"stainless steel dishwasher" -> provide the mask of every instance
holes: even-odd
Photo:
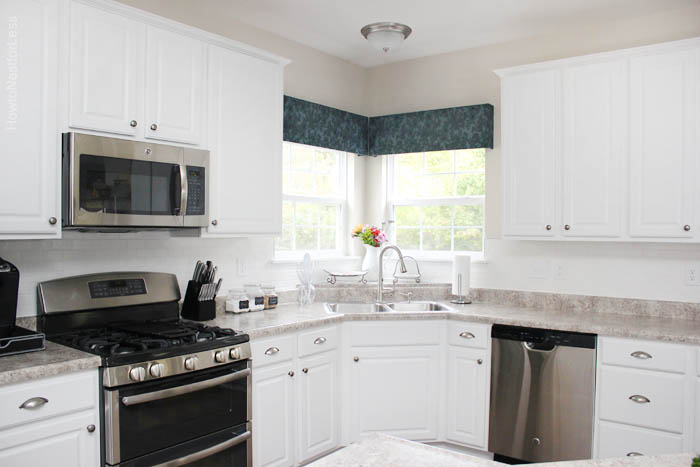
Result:
[[[493,325],[492,330],[492,356],[489,439],[489,450],[502,462],[514,463],[518,461],[537,462],[589,459],[592,455],[595,379],[596,335],[500,325]]]

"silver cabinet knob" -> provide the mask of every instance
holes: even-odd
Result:
[[[29,399],[22,403],[19,407],[21,409],[34,410],[39,408],[48,403],[48,399],[41,397],[34,397]]]
[[[687,231],[686,232],[691,230],[691,226],[689,225],[684,225],[683,229],[685,230],[683,231]]]
[[[160,363],[155,363],[157,364],[152,364],[149,369],[149,372],[151,376],[155,378],[162,377],[164,374],[164,365]]]
[[[269,356],[276,354],[280,352],[280,349],[277,347],[273,347],[275,346],[268,348],[264,353]]]
[[[236,360],[240,359],[240,350],[237,346],[236,348],[232,348],[229,353],[229,355],[232,360]]]
[[[483,363],[483,359],[478,359],[477,362],[478,365],[482,365]]]
[[[303,373],[308,373],[309,369],[308,371],[308,368],[304,368],[302,369]]]
[[[467,339],[474,339],[475,337],[475,335],[473,333],[466,331],[459,333],[459,337],[461,337]]]
[[[156,131],[158,129],[158,125],[154,123],[150,125],[150,128],[152,131]]]
[[[359,360],[359,357],[355,356],[354,358],[353,356],[353,361],[356,362],[360,361]]]
[[[293,372],[295,371],[289,371],[288,374],[290,377],[293,377],[295,373]]]
[[[135,367],[129,370],[129,378],[133,381],[138,381],[136,382],[142,381],[144,380],[146,376],[146,372],[145,368],[141,367]]]
[[[48,221],[50,225],[55,225],[57,222],[57,218],[55,217],[50,217]]]
[[[650,403],[650,399],[645,396],[641,395],[631,395],[633,396],[629,396],[629,400],[641,404]]]
[[[550,231],[552,228],[552,226],[548,224],[545,228],[546,228],[546,230]]]
[[[635,358],[642,360],[645,360],[652,359],[652,355],[646,352],[642,351],[635,351],[630,354],[630,355]]]
[[[137,125],[137,121],[135,120],[131,120],[129,123],[130,126],[132,127],[136,127]]]
[[[184,366],[186,370],[190,370],[191,371],[196,369],[197,363],[197,358],[195,357],[189,357],[185,359]]]
[[[223,363],[227,360],[227,356],[225,352],[226,351],[218,351],[216,352],[215,353],[214,358],[217,363]]]
[[[215,219],[211,221],[211,224],[214,226],[216,226],[218,223],[219,222]]]
[[[568,225],[568,224],[564,226],[564,229],[568,231],[571,228],[570,225]]]
[[[625,455],[628,457],[631,457],[644,456],[644,454],[637,452],[629,452]]]
[[[541,444],[541,439],[537,437],[533,437],[535,438],[532,438],[532,443],[536,446],[542,445]]]
[[[328,340],[324,337],[317,337],[313,342],[314,344],[319,345],[323,344]]]
[[[89,433],[91,433],[95,432],[96,428],[94,424],[91,424],[86,427],[86,428]]]

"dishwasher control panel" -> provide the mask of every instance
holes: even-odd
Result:
[[[539,346],[545,346],[549,347],[560,346],[566,346],[587,348],[592,349],[596,349],[596,335],[593,334],[525,327],[502,325],[497,324],[492,326],[492,338],[497,338],[524,342]]]

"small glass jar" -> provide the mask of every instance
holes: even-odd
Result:
[[[250,299],[249,307],[250,311],[262,311],[265,307],[265,302],[264,293],[261,288],[259,284],[245,284],[245,290]]]
[[[261,286],[264,294],[264,307],[267,311],[267,309],[273,309],[277,307],[278,303],[278,295],[276,294],[274,285],[269,284],[265,284]]]
[[[226,312],[235,313],[241,313],[250,311],[250,300],[244,288],[234,288],[229,290],[226,300]]]

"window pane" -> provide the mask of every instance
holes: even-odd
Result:
[[[449,251],[451,248],[451,229],[423,229],[423,250],[428,250]]]
[[[422,172],[423,164],[423,153],[413,153],[411,154],[404,154],[395,156],[394,162],[398,173],[401,177],[412,176],[416,176]]]
[[[299,172],[290,172],[290,193],[294,194],[309,195],[314,195],[314,177],[313,173]]]
[[[457,196],[464,196],[485,195],[485,175],[482,173],[475,173],[473,174],[457,174],[457,185],[456,192]]]
[[[459,150],[455,152],[456,156],[456,171],[481,171],[485,170],[485,149],[471,149],[469,150]]]
[[[455,215],[454,226],[483,226],[483,205],[461,205],[459,206],[455,206]]]
[[[412,206],[396,206],[395,210],[396,224],[400,226],[420,226],[420,207]]]
[[[326,226],[330,226],[335,227],[337,224],[337,205],[321,205],[320,210],[320,221],[321,225]]]
[[[456,251],[482,251],[483,241],[483,233],[482,229],[476,229],[455,229],[455,233],[454,246]]]
[[[451,151],[440,151],[438,152],[431,152],[425,153],[425,169],[426,173],[451,172],[453,171],[453,157]]]
[[[451,226],[451,206],[428,206],[423,208],[423,226]]]
[[[315,195],[325,197],[333,196],[337,194],[338,187],[336,182],[338,178],[331,175],[325,174],[316,174],[316,191]]]
[[[281,250],[291,250],[293,243],[293,227],[290,225],[285,225],[282,229],[282,236],[277,238],[275,244],[276,249]]]
[[[297,227],[296,232],[296,249],[299,250],[317,249],[317,228],[313,227]]]
[[[336,249],[336,228],[321,228],[320,233],[320,248],[327,250],[332,250]]]
[[[409,249],[418,250],[420,247],[420,230],[416,228],[414,229],[398,228],[396,233],[397,239],[397,243],[401,248],[405,249]]]
[[[296,225],[314,226],[318,224],[318,205],[313,203],[309,203],[298,202],[296,205]]]
[[[443,175],[434,175],[421,177],[421,193],[422,197],[443,197],[452,196],[454,191],[454,175],[450,174]]]
[[[337,157],[336,152],[319,150],[317,148],[316,153],[316,160],[315,171],[325,173],[332,173],[337,171]]]
[[[291,170],[313,171],[314,152],[312,147],[294,144],[291,147]]]
[[[289,201],[284,201],[283,204],[283,221],[282,219],[283,224],[293,224],[293,203]]]

